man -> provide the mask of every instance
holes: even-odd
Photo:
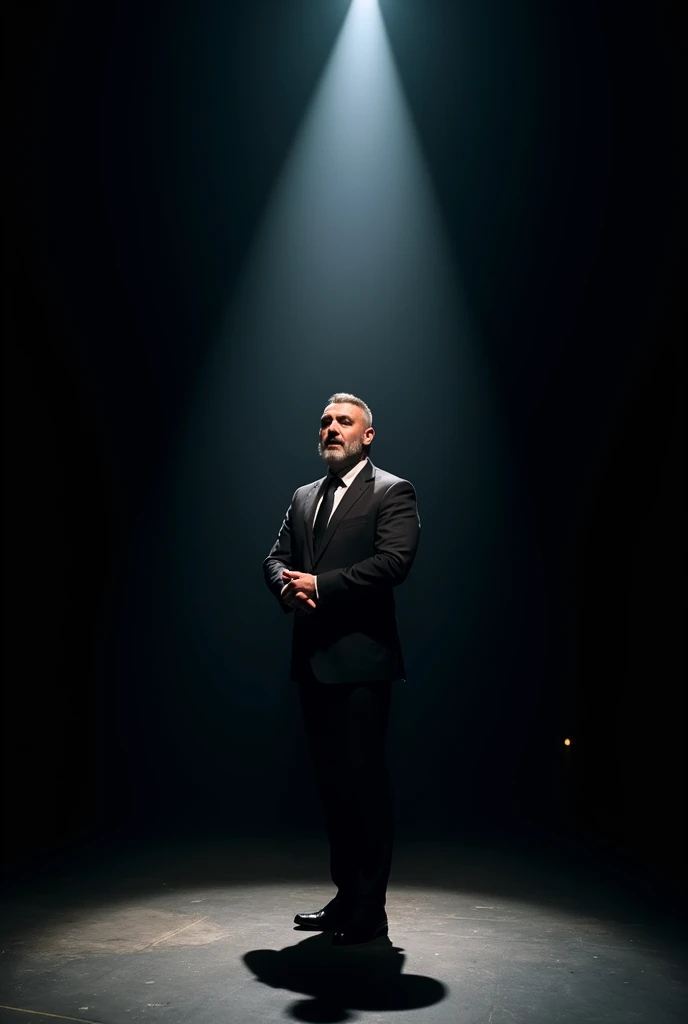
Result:
[[[291,676],[298,682],[306,736],[326,820],[330,849],[330,871],[338,894],[320,911],[296,914],[295,922],[305,928],[332,930],[334,945],[351,945],[387,934],[386,891],[391,865],[393,824],[390,785],[384,758],[384,741],[393,681],[403,679],[404,667],[396,620],[393,588],[406,579],[416,553],[420,526],[413,485],[374,466],[368,457],[374,434],[371,411],[361,399],[345,392],[331,395],[321,419],[318,453],[328,465],[328,475],[296,490],[274,545],[264,563],[265,580],[286,613],[294,613]]]

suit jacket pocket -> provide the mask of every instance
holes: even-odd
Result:
[[[351,518],[346,518],[341,521],[339,525],[339,530],[363,525],[369,521],[369,515],[365,515]]]

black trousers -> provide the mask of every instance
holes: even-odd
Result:
[[[391,697],[391,682],[324,684],[312,678],[299,684],[305,732],[314,768],[316,784],[325,816],[330,847],[330,867],[332,880],[338,890],[338,897],[354,910],[374,913],[384,908],[392,858],[393,820],[390,780],[385,761],[384,745]]]

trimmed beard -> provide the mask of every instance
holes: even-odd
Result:
[[[342,444],[338,444],[336,448],[330,449],[326,448],[319,439],[318,446],[318,453],[320,457],[330,465],[334,467],[356,455],[360,456],[365,446],[362,440],[346,442]]]

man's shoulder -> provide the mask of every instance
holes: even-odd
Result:
[[[384,470],[376,466],[375,473],[376,482],[386,488],[401,483],[409,484],[408,480],[402,477]]]
[[[324,480],[324,476],[320,477],[298,487],[294,493],[294,500],[303,499],[311,490],[320,486]]]
[[[397,485],[405,485],[405,487],[413,489],[413,486],[408,479],[384,470],[379,467],[375,467],[375,481],[376,489],[382,492],[386,492],[391,488]]]

